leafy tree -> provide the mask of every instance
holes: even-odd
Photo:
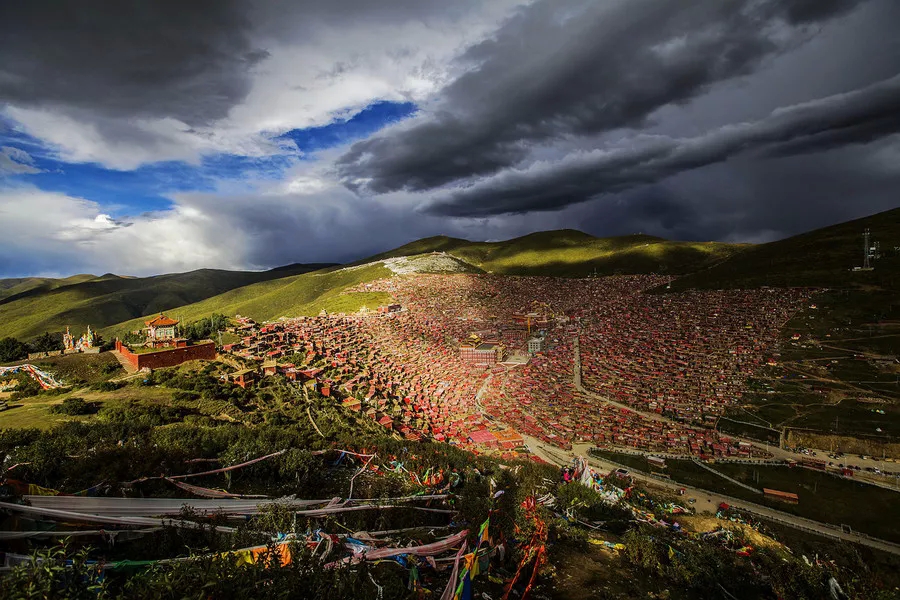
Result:
[[[20,360],[26,358],[28,353],[27,345],[12,337],[7,337],[0,340],[0,363],[5,362],[10,362]]]
[[[181,335],[192,340],[208,339],[214,336],[218,332],[224,330],[228,324],[228,319],[223,315],[215,312],[213,315],[181,326],[180,331]]]
[[[35,352],[46,352],[59,351],[63,350],[63,343],[53,335],[48,332],[46,332],[37,338],[32,342],[32,346]]]
[[[128,332],[123,336],[121,341],[126,344],[139,344],[144,342],[145,340],[144,336],[138,333],[132,332]]]

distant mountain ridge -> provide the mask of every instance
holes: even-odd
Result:
[[[31,277],[19,278],[0,279],[0,300],[36,290],[46,292],[61,287],[96,279],[96,276],[91,274],[79,274],[64,278]]]
[[[571,277],[620,273],[627,274],[658,272],[682,274],[708,267],[729,257],[743,249],[746,245],[715,242],[682,242],[641,234],[603,238],[598,238],[577,230],[565,229],[533,233],[506,241],[490,242],[476,242],[444,236],[425,238],[358,262],[361,263],[399,256],[407,256],[429,252],[445,252],[486,272],[507,275],[551,275]]]
[[[643,234],[600,238],[572,229],[541,232],[499,242],[476,242],[445,236],[427,237],[348,265],[290,265],[259,273],[205,270],[143,278],[79,275],[64,279],[28,278],[0,281],[0,338],[9,335],[26,339],[47,331],[58,331],[68,325],[78,328],[90,324],[108,334],[139,328],[142,317],[165,310],[186,321],[217,313],[246,315],[261,320],[317,313],[321,310],[351,312],[365,305],[373,308],[387,299],[385,294],[362,291],[347,293],[352,287],[393,274],[384,260],[443,252],[459,262],[464,272],[519,276],[555,276],[578,277],[615,274],[666,273],[676,276],[670,291],[690,289],[774,286],[811,286],[820,287],[869,286],[900,289],[900,237],[900,208],[761,245],[671,241]],[[872,272],[855,272],[850,269],[862,263],[862,231],[864,227],[872,230],[874,240],[882,241],[883,254]],[[435,261],[407,261],[411,264],[429,264]]]
[[[380,263],[374,263],[350,268],[335,267],[256,283],[233,289],[218,295],[170,311],[170,315],[187,322],[206,317],[216,312],[230,316],[239,314],[258,320],[273,320],[278,318],[317,314],[323,309],[329,312],[356,312],[363,306],[374,308],[389,301],[390,295],[379,292],[344,293],[349,289],[360,284],[391,276],[392,272]],[[141,328],[143,317],[112,325],[103,332],[107,335],[118,335]]]
[[[80,330],[88,325],[98,329],[136,317],[174,309],[239,287],[328,267],[332,264],[298,264],[261,272],[250,272],[203,269],[189,272],[148,277],[123,277],[110,274],[99,277],[91,275],[80,275],[65,279],[27,278],[20,280],[0,280],[0,335],[28,339],[47,331],[61,331],[68,325]]]
[[[644,273],[664,271],[683,273],[721,261],[742,249],[743,245],[715,243],[675,242],[644,235],[600,239],[574,229],[536,233],[500,242],[475,242],[444,236],[425,238],[347,265],[300,275],[248,285],[177,309],[176,314],[186,320],[194,320],[216,312],[231,315],[237,313],[259,320],[317,314],[323,309],[329,312],[353,312],[364,306],[373,308],[390,300],[386,294],[361,291],[347,293],[352,287],[394,274],[384,262],[394,258],[419,256],[431,253],[445,253],[458,263],[458,272],[530,275],[582,276],[621,273]],[[121,333],[139,328],[141,319],[134,319],[109,328],[108,334]],[[421,265],[421,272],[435,272],[428,266],[431,261],[409,261],[412,266]]]

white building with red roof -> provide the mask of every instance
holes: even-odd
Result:
[[[179,322],[160,313],[160,315],[145,322],[145,327],[147,334],[147,342],[152,343],[160,341],[167,341],[176,339],[176,328]]]

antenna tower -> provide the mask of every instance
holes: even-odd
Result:
[[[864,247],[864,258],[863,269],[871,269],[870,260],[870,232],[868,228],[863,231]]]

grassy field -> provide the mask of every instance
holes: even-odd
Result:
[[[50,396],[42,395],[9,402],[9,410],[0,412],[0,429],[30,428],[49,429],[60,423],[76,420],[89,420],[95,417],[91,415],[73,416],[50,413],[50,407],[62,403],[66,398],[76,397],[95,404],[98,408],[115,403],[139,402],[144,403],[167,403],[171,401],[173,390],[159,387],[139,388],[132,386],[125,386],[117,390],[104,392],[88,389],[78,389],[63,395]]]
[[[674,481],[687,485],[717,491],[721,493],[738,497],[746,491],[742,488],[712,474],[688,460],[676,460],[666,459],[666,469],[659,469],[650,465],[644,456],[627,454],[608,451],[595,451],[591,454],[608,459],[640,471],[662,475],[667,475]]]
[[[137,317],[169,310],[254,283],[305,273],[325,265],[293,265],[265,272],[243,272],[205,269],[184,273],[142,278],[129,278],[109,275],[84,281],[77,281],[54,287],[49,283],[37,285],[0,299],[0,337],[12,336],[22,339],[29,339],[45,332],[62,332],[68,324],[79,335],[88,324],[97,329]]]
[[[756,422],[748,419],[748,415],[744,413],[728,410],[724,416],[717,421],[716,430],[722,433],[748,438],[777,445],[780,438],[780,432],[769,427],[758,420]]]
[[[83,384],[88,385],[124,375],[124,371],[115,357],[108,352],[93,354],[72,354],[29,360],[24,360],[13,363],[6,363],[11,365],[29,363],[53,374],[63,383],[68,385],[77,384]]]
[[[199,302],[180,307],[171,314],[184,321],[192,321],[217,312],[231,316],[237,314],[260,320],[276,319],[283,316],[290,317],[318,314],[323,308],[329,312],[356,312],[363,306],[374,308],[388,302],[390,298],[389,294],[370,292],[344,293],[346,290],[359,284],[391,276],[392,272],[379,264],[351,269],[331,269],[263,282],[235,289]],[[138,329],[144,325],[141,318],[121,323],[103,330],[103,334],[111,336]]]
[[[60,395],[50,395],[44,394],[19,400],[9,400],[9,409],[0,413],[0,428],[16,428],[35,427],[46,429],[65,420],[85,418],[53,414],[49,412],[50,407],[70,397],[78,397],[101,404],[109,402],[144,398],[135,392],[143,391],[132,388],[126,388],[110,392],[99,392],[85,387],[119,377],[125,374],[120,364],[110,352],[96,354],[77,354],[58,356],[20,362],[12,364],[30,363],[52,374],[63,383],[73,387],[73,391]]]
[[[799,505],[792,505],[766,499],[757,502],[814,520],[835,524],[846,524],[857,530],[892,541],[900,542],[900,493],[807,469],[783,467],[754,467],[736,464],[715,464],[714,468],[737,480],[754,486],[771,488],[796,493],[800,499]],[[753,500],[746,491],[746,499]]]
[[[366,260],[418,254],[437,251],[446,252],[482,270],[497,274],[516,275],[587,276],[595,273],[599,275],[663,272],[682,274],[709,267],[744,249],[744,245],[709,242],[680,242],[644,235],[637,235],[607,238],[597,238],[575,230],[560,230],[536,233],[501,242],[475,242],[442,236],[423,239]]]
[[[900,493],[809,469],[774,466],[757,466],[729,463],[716,463],[709,466],[738,481],[759,489],[767,488],[796,493],[801,500],[795,505],[768,499],[718,477],[687,460],[666,459],[667,469],[658,472],[667,473],[674,481],[742,499],[803,517],[836,525],[847,524],[855,530],[891,541],[900,542]],[[598,455],[646,472],[653,472],[644,457],[601,451]]]
[[[765,382],[767,389],[746,393],[743,406],[729,410],[727,417],[778,429],[789,427],[814,430],[824,433],[878,437],[890,440],[900,439],[900,405],[892,400],[893,391],[886,385],[883,394],[875,393],[869,385],[862,389],[844,382],[819,381],[808,378],[795,377],[787,379],[770,380]],[[719,430],[738,433],[731,424],[723,423]]]
[[[821,328],[814,331],[803,327],[801,318],[794,318],[786,329],[778,366],[764,368],[750,383],[750,391],[744,394],[742,405],[726,415],[736,419],[754,422],[754,418],[762,425],[777,428],[791,427],[833,434],[864,436],[889,441],[900,441],[900,346],[895,345],[899,337],[889,334],[867,335],[867,327],[845,324],[841,327]],[[792,334],[802,335],[799,341],[789,339]],[[806,311],[823,314],[822,305],[815,311]]]

